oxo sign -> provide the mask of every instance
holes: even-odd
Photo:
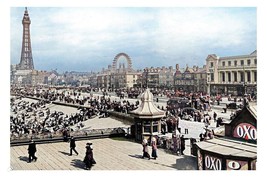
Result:
[[[210,170],[221,170],[222,168],[222,163],[221,159],[207,155],[205,157],[205,169]]]
[[[233,133],[233,137],[242,138],[248,140],[257,140],[257,132],[256,128],[252,125],[247,123],[240,123],[240,124],[235,127],[237,128],[235,128]]]

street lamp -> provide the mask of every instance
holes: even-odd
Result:
[[[245,74],[245,68],[243,64],[243,85],[244,97],[246,94],[246,87]]]
[[[246,94],[247,86],[245,81],[243,84],[243,91],[244,91],[243,95],[245,96]]]
[[[208,95],[210,95],[210,72],[208,72],[207,75],[207,86],[208,84],[207,91]]]

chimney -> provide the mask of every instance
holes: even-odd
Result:
[[[193,69],[193,71],[196,71],[196,66],[194,64]]]

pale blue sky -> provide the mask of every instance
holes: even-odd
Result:
[[[66,71],[100,71],[102,67],[107,68],[107,65],[112,64],[113,59],[119,52],[125,52],[131,57],[134,69],[141,69],[147,66],[174,66],[177,62],[181,67],[197,65],[201,66],[205,64],[206,57],[210,54],[216,54],[219,56],[228,56],[249,54],[257,49],[257,9],[252,7],[203,8],[199,7],[184,8],[180,7],[164,8],[159,8],[153,7],[147,8],[141,7],[119,8],[83,8],[63,7],[59,8],[53,7],[49,8],[43,7],[28,7],[29,14],[31,19],[31,39],[35,69],[42,70],[58,69],[59,72]],[[22,36],[22,19],[24,12],[24,7],[10,7],[11,16],[10,20],[11,30],[11,63],[15,64],[19,63],[21,50]]]

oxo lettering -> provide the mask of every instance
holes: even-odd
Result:
[[[205,165],[207,169],[214,170],[221,170],[221,160],[213,157],[207,156],[205,158]]]
[[[239,125],[236,130],[237,135],[242,138],[247,139],[251,139],[255,140],[257,139],[256,130],[254,127],[246,125]]]

